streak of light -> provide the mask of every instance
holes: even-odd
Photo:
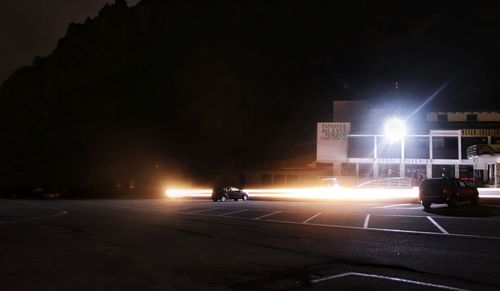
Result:
[[[480,198],[500,198],[500,189],[498,188],[478,188]]]
[[[210,189],[168,189],[165,191],[166,196],[170,198],[193,197],[210,197],[212,190]]]
[[[295,199],[314,199],[337,200],[378,200],[404,198],[418,198],[418,188],[398,189],[366,188],[361,189],[355,188],[331,187],[332,188],[319,187],[317,188],[282,188],[260,189],[243,189],[248,193],[250,197]],[[167,189],[166,194],[169,198],[191,197],[210,197],[212,191],[209,189]]]
[[[251,197],[259,198],[306,199],[342,200],[372,201],[375,200],[398,199],[418,199],[418,187],[408,188],[395,188],[391,189],[385,188],[357,188],[335,187],[318,187],[316,188],[277,188],[261,189],[253,188],[244,190]],[[210,198],[212,191],[211,189],[179,189],[173,188],[166,190],[165,194],[170,198],[184,198],[193,197]],[[500,189],[479,188],[480,198],[500,198]]]
[[[417,108],[410,114],[409,115],[407,119],[415,114],[419,111],[426,105],[436,97],[442,90],[446,88],[449,82],[450,81],[447,81],[432,94]]]

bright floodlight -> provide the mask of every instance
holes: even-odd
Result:
[[[399,118],[391,118],[385,122],[385,134],[392,140],[398,140],[404,137],[406,133],[406,126],[405,121]]]

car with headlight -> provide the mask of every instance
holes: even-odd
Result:
[[[234,199],[232,200],[237,201],[240,199],[244,201],[248,200],[249,198],[248,193],[240,189],[234,187],[222,186],[218,186],[220,187],[215,187],[212,192],[211,198],[214,202],[218,201],[225,202],[230,199]]]
[[[469,185],[468,183],[455,178],[434,178],[430,179],[426,179],[422,181],[419,187],[419,199],[426,210],[434,203],[446,203],[450,206],[454,206],[466,201],[473,205],[477,205],[479,202],[479,194],[477,188]]]

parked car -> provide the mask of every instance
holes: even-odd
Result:
[[[337,188],[340,186],[338,182],[337,178],[333,177],[328,177],[330,178],[325,178],[321,179],[321,187],[324,188]]]
[[[471,186],[465,182],[455,178],[433,178],[431,179],[427,179],[422,181],[419,187],[419,198],[424,208],[429,209],[432,203],[446,203],[450,206],[455,206],[457,202],[468,201],[473,205],[477,205],[479,202],[479,194],[477,188]]]
[[[244,201],[248,200],[249,198],[248,194],[244,191],[234,187],[221,186],[223,187],[218,187],[214,188],[211,197],[214,202],[219,201],[224,202],[228,200],[229,199],[233,199],[237,201],[240,199]]]

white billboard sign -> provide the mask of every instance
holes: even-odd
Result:
[[[347,152],[348,138],[350,131],[351,123],[317,123],[317,161],[327,163],[336,162],[347,161]]]

